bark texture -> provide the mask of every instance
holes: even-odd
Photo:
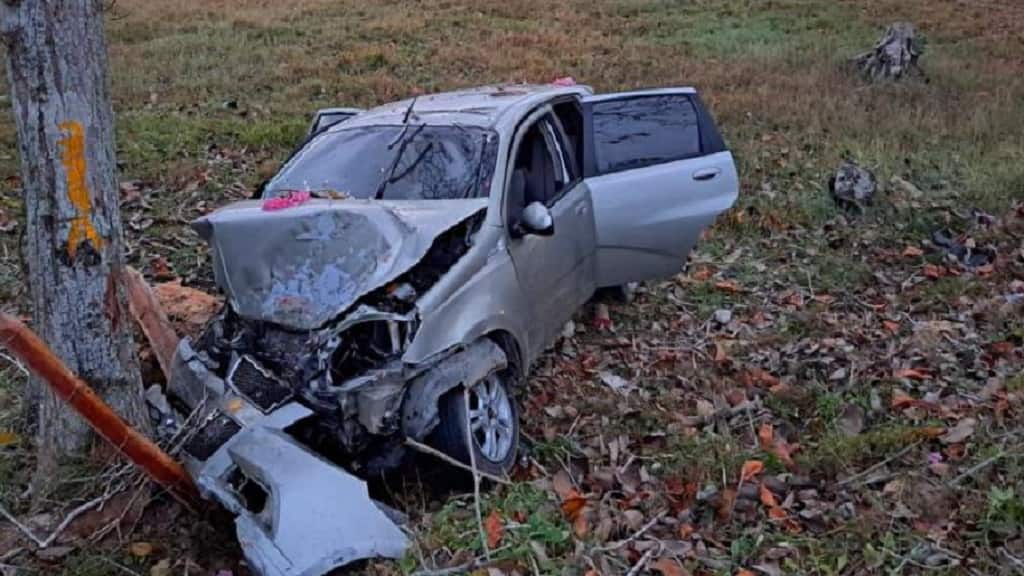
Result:
[[[113,114],[110,99],[101,2],[97,0],[0,0],[0,28],[6,47],[6,63],[18,136],[27,224],[26,252],[35,328],[64,363],[91,386],[128,422],[144,426],[146,421],[138,363],[132,339],[132,323],[122,279],[124,261],[115,158]],[[39,399],[31,409],[42,468],[62,457],[83,452],[92,439],[89,428],[38,379],[33,379],[26,397]]]
[[[918,65],[918,59],[923,51],[922,43],[916,34],[916,30],[913,24],[906,22],[899,22],[890,25],[883,36],[876,44],[873,49],[854,58],[854,63],[864,76],[872,80],[897,80],[907,77],[924,75]]]

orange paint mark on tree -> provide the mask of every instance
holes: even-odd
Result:
[[[102,241],[91,220],[92,203],[87,184],[84,129],[79,121],[69,121],[59,124],[59,129],[67,134],[59,142],[62,152],[62,161],[65,171],[69,199],[76,210],[76,214],[71,221],[71,228],[68,234],[68,254],[73,260],[80,244],[87,240],[97,249],[102,245]]]

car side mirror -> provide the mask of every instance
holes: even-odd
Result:
[[[554,232],[554,227],[553,218],[548,208],[542,202],[536,201],[526,206],[522,213],[520,222],[524,232],[527,234],[533,234],[541,236],[551,236]]]

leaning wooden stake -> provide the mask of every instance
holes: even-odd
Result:
[[[181,465],[146,437],[130,426],[117,414],[84,382],[73,374],[37,335],[16,318],[6,314],[0,314],[0,345],[5,347],[28,367],[35,375],[48,384],[55,394],[78,413],[100,435],[131,461],[142,469],[156,482],[167,489],[186,505],[193,506],[198,500],[198,492],[192,479]]]

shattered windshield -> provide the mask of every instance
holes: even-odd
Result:
[[[496,156],[497,135],[491,130],[474,127],[407,124],[395,126],[342,127],[324,132],[314,137],[291,158],[267,186],[264,198],[281,196],[293,191],[308,191],[315,195],[402,200],[427,199],[455,199],[487,196]]]

